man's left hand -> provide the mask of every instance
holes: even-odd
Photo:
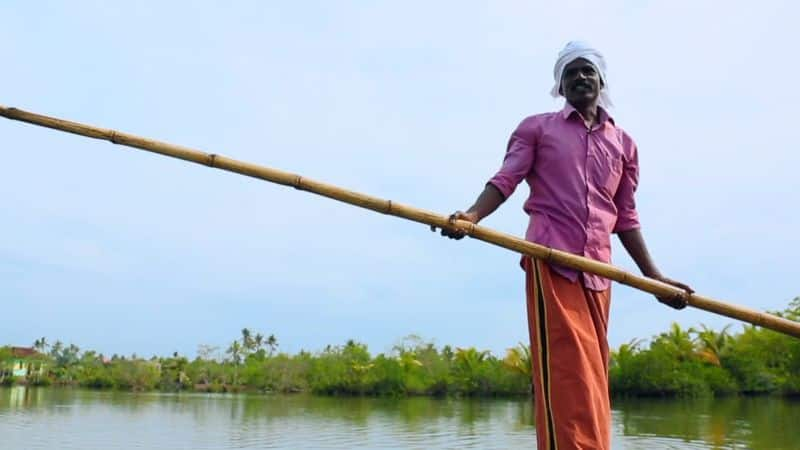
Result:
[[[684,309],[688,304],[687,300],[679,295],[676,295],[671,297],[664,297],[656,296],[658,301],[675,309]],[[663,276],[653,277],[653,278],[664,283],[680,288],[690,294],[694,293],[694,291],[690,286]]]

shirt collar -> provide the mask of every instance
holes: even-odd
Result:
[[[610,121],[612,125],[615,125],[615,122],[613,118],[608,112],[607,110],[600,106],[598,106],[598,124],[602,125],[606,120]],[[565,101],[565,105],[561,111],[561,115],[565,120],[574,114],[580,117],[580,113],[569,103]]]

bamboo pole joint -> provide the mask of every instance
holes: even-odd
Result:
[[[248,176],[310,192],[360,207],[441,228],[446,227],[459,229],[473,238],[526,255],[577,270],[599,275],[661,297],[681,297],[691,306],[800,338],[800,323],[785,318],[694,294],[689,294],[683,290],[654,279],[636,276],[611,265],[537,244],[517,237],[479,226],[467,221],[457,220],[428,211],[394,203],[390,200],[384,200],[312,180],[306,180],[301,176],[192,149],[84,124],[42,115],[0,105],[0,116],[61,131],[96,139],[108,140],[112,143],[148,151]]]

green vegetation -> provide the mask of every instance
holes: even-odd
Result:
[[[690,328],[684,331],[678,324],[673,324],[669,330],[654,337],[646,348],[637,340],[622,345],[612,353],[610,368],[611,391],[619,395],[649,396],[751,394],[777,394],[793,396],[800,395],[800,339],[748,325],[740,334],[730,334],[727,327],[718,332],[703,326],[699,329]],[[800,296],[792,301],[787,309],[776,314],[791,320],[800,321]]]
[[[194,361],[176,353],[168,357],[139,358],[135,355],[106,357],[93,351],[82,351],[76,346],[55,342],[51,345],[43,338],[36,340],[33,347],[40,353],[31,357],[43,362],[47,373],[25,380],[0,376],[0,383],[9,384],[21,382],[74,386],[101,389],[230,392],[244,391],[293,393],[306,392],[328,395],[374,395],[389,396],[428,395],[489,396],[530,395],[531,356],[528,347],[522,344],[508,350],[504,359],[474,348],[438,347],[415,336],[405,338],[386,354],[372,355],[364,344],[351,340],[340,346],[328,346],[316,354],[302,351],[294,355],[278,352],[278,339],[243,329],[240,339],[234,340],[223,353],[216,347],[201,345]],[[612,390],[616,395],[650,396],[751,394],[800,395],[800,340],[748,325],[739,334],[731,334],[728,327],[718,332],[706,327],[683,329],[674,323],[669,330],[653,337],[647,345],[638,340],[622,345],[611,355],[610,380]],[[800,297],[793,300],[781,316],[800,321]],[[12,358],[10,349],[0,347],[0,375]]]

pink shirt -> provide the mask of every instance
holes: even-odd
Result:
[[[611,262],[610,234],[640,227],[634,199],[634,194],[638,181],[638,163],[637,148],[631,137],[615,124],[613,119],[600,107],[598,111],[598,123],[589,131],[578,112],[567,103],[561,111],[535,115],[524,119],[511,136],[502,168],[489,182],[508,198],[524,178],[532,191],[524,206],[524,210],[530,217],[526,239],[543,245],[604,262]],[[611,283],[606,278],[561,267],[554,267],[558,273],[574,282],[582,274],[585,286],[594,290],[605,290]]]

